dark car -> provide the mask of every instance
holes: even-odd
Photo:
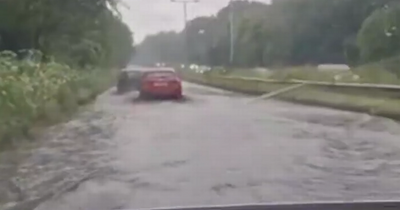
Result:
[[[117,88],[118,93],[122,93],[133,90],[138,90],[140,86],[141,80],[143,73],[143,72],[147,70],[145,68],[137,67],[130,67],[123,69],[122,69],[119,75],[118,81]]]

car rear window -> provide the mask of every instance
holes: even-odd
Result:
[[[136,77],[140,75],[140,72],[134,71],[132,71],[128,73],[129,77],[131,78]]]
[[[153,73],[149,73],[144,77],[147,79],[154,79],[163,78],[167,79],[172,78],[176,78],[176,74],[173,72],[155,72]]]

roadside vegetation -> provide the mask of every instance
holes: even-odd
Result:
[[[187,57],[189,63],[210,66],[223,66],[232,75],[259,77],[269,77],[277,79],[298,79],[323,81],[364,82],[397,84],[400,76],[400,16],[400,3],[395,0],[341,0],[328,2],[316,0],[275,0],[269,5],[258,2],[236,1],[231,2],[234,13],[234,45],[235,51],[232,64],[230,60],[229,7],[222,8],[215,16],[194,18],[182,33],[164,32],[147,37],[142,44],[138,46],[137,61],[176,63],[185,63]],[[334,64],[346,64],[351,67],[351,71],[319,71],[316,66],[327,63]],[[268,73],[253,70],[260,67],[274,70]],[[186,32],[189,45],[186,50],[184,41]]]
[[[300,80],[315,81],[335,83],[360,83],[383,84],[387,84],[400,85],[400,80],[396,74],[391,71],[385,69],[385,66],[394,66],[396,64],[391,62],[396,61],[400,58],[390,59],[376,63],[366,65],[362,65],[356,68],[348,70],[338,69],[322,69],[315,66],[307,66],[291,67],[280,69],[275,69],[271,70],[267,69],[236,69],[221,71],[214,71],[214,75],[253,78],[271,79],[278,80]]]
[[[251,68],[264,67],[272,69],[282,69],[294,66],[314,66],[327,63],[335,64],[347,64],[352,67],[356,67],[396,56],[400,54],[400,3],[396,0],[345,0],[331,1],[309,0],[273,0],[270,5],[258,2],[240,1],[231,2],[234,13],[233,29],[235,51],[232,64],[230,60],[229,6],[222,9],[214,16],[199,17],[192,20],[184,31],[179,33],[173,32],[163,32],[147,37],[137,49],[136,61],[175,63],[184,63],[188,57],[188,62],[200,65],[215,66],[221,66],[247,69]],[[185,49],[185,34],[187,34],[189,48]],[[399,69],[391,69],[395,74],[399,74]]]
[[[89,102],[112,84],[114,76],[114,70],[128,64],[133,52],[133,43],[131,31],[120,19],[117,9],[117,1],[111,0],[67,0],[17,0],[1,0],[0,5],[0,147],[22,137],[29,137],[35,128],[57,122],[74,113],[80,105]]]
[[[309,66],[294,68],[281,69],[270,71],[261,72],[259,70],[237,69],[229,71],[220,68],[201,74],[191,70],[181,70],[182,77],[189,81],[235,91],[253,94],[261,94],[270,93],[293,85],[289,80],[302,80],[319,81],[333,83],[363,83],[386,84],[400,85],[400,82],[393,70],[397,68],[400,56],[373,63],[359,66],[350,71],[346,70],[334,70],[322,71],[316,67]],[[369,88],[354,88],[327,86],[308,85],[273,97],[287,101],[305,104],[323,106],[340,109],[367,113],[391,118],[396,120],[400,120],[400,92],[397,90]],[[276,80],[273,82],[263,82],[262,80]],[[340,74],[340,78],[336,77]]]
[[[400,3],[396,0],[343,0],[331,1],[309,0],[274,0],[269,5],[257,2],[241,1],[233,1],[230,6],[223,8],[214,16],[195,18],[182,33],[165,32],[149,36],[138,46],[137,61],[176,63],[191,63],[214,67],[211,71],[204,73],[182,72],[183,77],[189,80],[228,89],[260,94],[287,87],[289,80],[307,80],[334,83],[368,83],[400,85]],[[371,89],[307,86],[275,97],[282,99],[304,103],[321,105],[364,112],[397,116],[400,112],[399,94],[392,91],[379,91]],[[229,11],[231,7],[234,11],[233,32],[235,52],[231,63],[230,56],[230,36]],[[321,64],[345,64],[351,68],[348,70],[322,70],[317,67]],[[279,82],[261,83],[253,78],[278,80]],[[185,34],[187,34],[188,44],[185,49]]]
[[[358,88],[332,87],[313,85],[307,85],[302,87],[280,94],[274,96],[274,98],[291,102],[310,105],[324,106],[333,108],[360,112],[387,117],[400,121],[400,93],[396,90],[379,90],[372,88]],[[225,75],[210,73],[201,74],[186,70],[180,70],[181,76],[187,81],[238,92],[259,95],[270,93],[295,85],[285,80],[273,82],[265,82],[255,77],[230,77]]]

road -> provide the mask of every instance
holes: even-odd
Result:
[[[184,84],[186,99],[182,101],[142,101],[135,99],[135,92],[117,96],[112,90],[100,96],[91,108],[75,117],[72,121],[49,129],[43,140],[20,151],[12,153],[20,156],[9,191],[7,206],[25,210],[64,210],[93,209],[100,210],[201,205],[278,202],[383,199],[397,199],[400,195],[400,126],[395,122],[381,118],[368,118],[361,114],[273,101],[256,100],[252,97],[192,84]]]

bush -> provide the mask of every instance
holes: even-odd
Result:
[[[378,9],[369,16],[364,22],[358,34],[357,39],[357,43],[360,50],[361,62],[366,63],[378,61],[398,55],[400,52],[400,7],[400,3],[394,2],[380,9]]]
[[[396,84],[400,84],[400,56],[398,55],[390,58],[384,59],[378,62],[374,62],[357,67],[354,71],[360,74],[368,74],[370,79],[374,79],[381,83],[380,81],[385,81],[384,83]]]
[[[25,136],[29,134],[29,130],[35,125],[39,123],[49,123],[57,121],[67,114],[71,113],[77,109],[79,104],[88,101],[103,90],[110,85],[110,72],[97,69],[82,69],[78,70],[70,68],[69,66],[51,61],[47,63],[41,63],[30,60],[18,60],[16,55],[10,52],[2,52],[0,55],[0,143],[4,143],[16,137]]]

